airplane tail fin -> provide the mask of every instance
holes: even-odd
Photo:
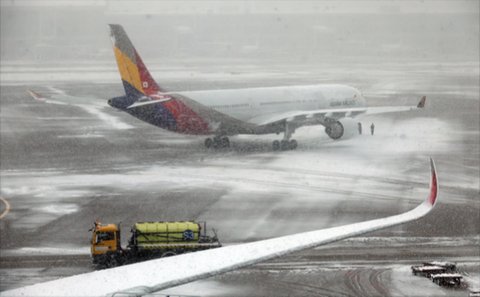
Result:
[[[140,98],[164,92],[154,80],[133,45],[122,26],[117,24],[110,24],[110,34],[118,67],[125,91],[127,97],[134,102]]]
[[[144,121],[163,128],[180,133],[200,135],[218,133],[228,130],[232,134],[237,134],[243,131],[250,131],[254,128],[250,124],[240,121],[201,104],[180,94],[168,93],[155,82],[126,33],[122,26],[117,24],[110,24],[110,34],[118,67],[124,87],[126,95],[109,99],[108,104],[121,110],[126,111]]]
[[[426,100],[426,96],[422,96],[422,97],[417,106],[417,108],[424,108],[425,106]]]

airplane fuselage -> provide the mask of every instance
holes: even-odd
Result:
[[[365,107],[365,100],[358,90],[349,86],[336,84],[320,85],[287,86],[275,87],[232,89],[182,92],[180,94],[217,111],[228,115],[239,120],[257,124],[260,119],[271,115],[284,113],[294,111],[307,111],[323,109],[337,109],[346,108]]]
[[[109,100],[109,104],[153,125],[179,133],[199,135],[218,134],[230,135],[243,134],[260,134],[279,133],[285,131],[285,121],[281,120],[292,114],[304,114],[314,111],[331,111],[352,110],[366,107],[365,100],[358,90],[350,86],[335,84],[327,85],[310,85],[235,89],[211,90],[167,93],[159,93],[134,102],[127,97],[114,98]],[[304,119],[298,126],[307,125],[309,121]],[[316,119],[313,124],[322,123]]]

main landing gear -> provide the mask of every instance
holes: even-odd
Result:
[[[276,140],[272,142],[272,147],[274,151],[279,151],[279,150],[283,151],[288,150],[293,150],[297,148],[298,144],[296,140],[294,139],[290,139],[292,135],[295,131],[295,127],[286,122],[285,125],[285,129],[284,138],[280,141]]]
[[[217,149],[222,148],[229,148],[230,146],[230,142],[228,137],[226,136],[216,136],[212,139],[213,138],[207,138],[204,143],[206,148],[208,149],[211,148]]]
[[[288,140],[284,139],[280,141],[277,140],[273,141],[272,146],[272,147],[274,151],[283,150],[281,151],[289,150],[293,150],[297,148],[298,144],[296,140],[294,139]]]

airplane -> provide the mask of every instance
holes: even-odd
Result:
[[[434,161],[430,157],[430,184],[429,193],[423,202],[413,209],[397,215],[340,226],[301,233],[236,245],[167,257],[73,276],[2,292],[0,296],[6,297],[23,296],[141,296],[234,270],[285,255],[290,253],[323,245],[351,237],[416,220],[428,214],[438,202],[439,186]]]
[[[290,86],[175,92],[169,92],[160,85],[156,83],[121,25],[110,24],[110,34],[117,63],[124,89],[125,95],[108,100],[109,105],[153,125],[181,134],[214,136],[207,137],[204,143],[207,148],[221,148],[230,146],[229,136],[241,134],[262,134],[283,133],[283,138],[272,142],[273,151],[295,149],[299,143],[291,137],[297,128],[309,125],[323,125],[328,136],[335,140],[351,136],[356,131],[358,122],[353,119],[357,116],[414,110],[425,106],[426,97],[424,95],[416,106],[366,107],[366,102],[360,91],[350,86],[337,84]]]

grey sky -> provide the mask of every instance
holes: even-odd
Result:
[[[479,43],[479,1],[256,1],[140,1],[38,0],[1,0],[0,46],[2,62],[9,60],[59,61],[70,60],[86,61],[95,60],[112,61],[111,47],[106,27],[107,23],[118,23],[124,26],[132,39],[145,58],[167,60],[216,59],[263,62],[268,60],[289,62],[312,63],[370,60],[399,61],[415,59],[423,60],[448,61],[453,60],[478,61]]]
[[[240,14],[245,13],[386,13],[470,13],[479,11],[479,0],[434,0],[426,1],[418,0],[396,1],[363,0],[359,1],[243,1],[232,0],[216,1],[195,1],[191,0],[161,1],[142,0],[136,1],[114,0],[0,0],[1,6],[104,6],[108,8],[108,13],[143,14],[157,14],[222,13]]]

